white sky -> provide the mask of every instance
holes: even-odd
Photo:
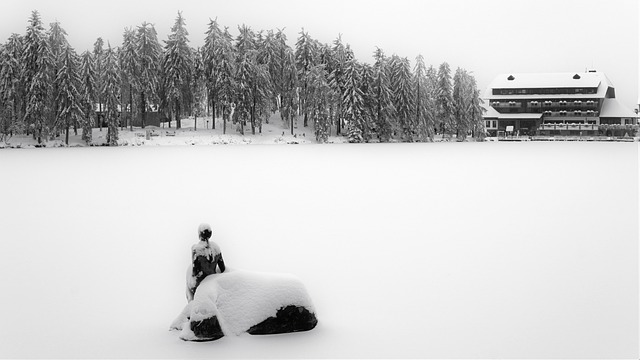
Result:
[[[459,66],[473,72],[483,90],[497,74],[515,72],[582,72],[589,66],[606,73],[617,89],[617,97],[631,110],[638,104],[638,32],[638,4],[636,0],[541,0],[531,1],[509,0],[297,0],[183,0],[179,1],[121,0],[100,1],[74,0],[22,0],[7,2],[0,13],[0,41],[4,42],[12,32],[24,33],[31,10],[38,9],[46,25],[57,19],[68,33],[71,44],[79,51],[91,48],[96,38],[100,36],[118,46],[121,42],[123,29],[147,21],[155,24],[161,40],[165,40],[179,9],[186,19],[192,45],[202,45],[208,19],[217,17],[220,24],[229,27],[232,33],[237,35],[237,26],[244,23],[256,30],[285,28],[291,45],[302,27],[321,42],[332,42],[339,33],[343,34],[343,41],[351,45],[359,59],[370,62],[376,46],[381,47],[387,55],[396,54],[413,59],[421,53],[427,62],[435,66],[447,60],[453,69]]]

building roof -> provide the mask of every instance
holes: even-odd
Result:
[[[483,105],[483,106],[486,110],[486,111],[483,116],[483,118],[488,119],[496,119],[499,117],[500,113],[492,107],[487,104],[489,103],[485,101]]]
[[[603,83],[608,86],[613,86],[604,73],[598,72],[586,72],[582,73],[534,73],[502,74],[496,77],[490,86],[491,89],[530,88],[593,88],[598,87]]]
[[[630,110],[620,103],[617,99],[613,98],[605,98],[604,102],[601,110],[600,117],[609,118],[636,118],[639,116],[634,111]]]

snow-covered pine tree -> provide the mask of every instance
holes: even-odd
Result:
[[[167,103],[172,107],[176,120],[176,127],[180,130],[182,112],[189,104],[190,95],[192,70],[193,68],[191,52],[188,42],[188,32],[186,29],[186,24],[181,12],[178,12],[178,15],[172,28],[167,41],[165,41],[165,47],[163,63],[165,94],[167,98]]]
[[[419,55],[416,59],[416,64],[414,70],[414,74],[415,110],[415,123],[418,137],[420,141],[433,141],[433,135],[434,121],[432,109],[434,106],[429,89],[427,74],[427,70],[422,55]]]
[[[387,59],[382,49],[378,48],[374,53],[375,62],[373,68],[373,81],[371,89],[373,93],[372,100],[373,113],[376,130],[378,137],[381,142],[389,142],[392,137],[394,129],[396,126],[394,117],[395,113],[395,109],[393,99],[393,94],[391,89],[390,70]]]
[[[146,113],[148,101],[156,102],[158,97],[158,91],[160,79],[160,71],[162,56],[162,48],[158,41],[157,33],[153,25],[145,22],[138,26],[136,37],[136,43],[138,47],[137,53],[139,57],[138,63],[139,67],[139,80],[140,104],[142,128],[146,127]]]
[[[26,96],[26,102],[25,121],[40,145],[42,138],[47,136],[49,132],[47,124],[47,119],[53,115],[50,107],[51,103],[48,101],[51,93],[51,86],[54,75],[52,74],[54,61],[38,11],[33,11],[31,15],[24,40],[24,49],[22,61],[22,72],[27,91]]]
[[[97,91],[95,63],[93,57],[89,51],[85,51],[81,56],[80,71],[80,79],[81,83],[80,90],[81,108],[84,115],[81,125],[82,129],[82,140],[89,144],[92,142],[92,130],[95,119],[95,105],[97,97]]]
[[[236,60],[236,70],[234,77],[236,87],[235,100],[236,107],[235,111],[239,122],[238,129],[243,136],[244,134],[244,127],[247,121],[251,119],[252,91],[253,69],[255,65],[256,57],[256,45],[255,34],[248,25],[243,25],[238,27],[239,34],[236,40],[235,47],[237,55]]]
[[[447,62],[445,62],[440,65],[437,75],[438,82],[437,83],[437,90],[436,105],[438,113],[437,114],[437,122],[444,137],[451,136],[451,135],[455,128],[455,120],[453,112],[453,104],[451,80],[450,68]]]
[[[139,65],[138,46],[136,36],[136,32],[131,28],[125,28],[123,35],[123,43],[120,53],[120,62],[123,75],[123,88],[126,89],[126,96],[129,104],[127,121],[131,131],[133,131],[134,113],[134,91],[140,87],[139,80]]]
[[[472,95],[470,93],[470,84],[468,84],[469,78],[468,73],[462,68],[458,67],[453,78],[453,112],[455,120],[456,137],[458,141],[464,141],[470,129],[471,122],[470,117],[470,111],[469,111],[472,99]]]
[[[368,143],[371,140],[375,126],[374,107],[374,101],[373,72],[373,68],[370,64],[363,63],[360,67],[360,89],[363,95],[363,99],[362,126],[363,140]]]
[[[69,45],[66,38],[67,32],[63,29],[58,21],[51,23],[48,35],[49,46],[51,50],[53,61],[53,82],[52,91],[49,97],[49,101],[51,102],[50,107],[55,115],[51,120],[52,122],[48,124],[52,131],[57,135],[60,129],[58,129],[59,121],[57,117],[60,113],[59,104],[57,100],[60,95],[60,84],[57,79],[57,75],[61,67],[63,53],[64,53]]]
[[[207,88],[207,95],[212,114],[212,128],[215,129],[216,119],[216,115],[220,100],[219,98],[221,75],[222,50],[223,34],[216,20],[210,20],[205,39],[205,43],[202,49],[203,54],[204,72],[205,83]]]
[[[413,76],[411,72],[410,63],[407,58],[401,58],[397,55],[393,55],[390,64],[392,71],[392,86],[394,94],[394,108],[395,108],[401,135],[402,142],[414,142],[414,118],[413,110],[415,107],[415,103],[412,80]]]
[[[281,98],[280,113],[282,118],[289,126],[291,135],[294,135],[294,122],[296,121],[299,97],[298,96],[298,74],[295,63],[295,57],[293,49],[285,45],[281,45],[282,57]]]
[[[300,110],[303,115],[303,126],[307,128],[309,113],[306,104],[310,97],[308,89],[310,79],[307,78],[311,68],[317,64],[318,52],[317,42],[309,36],[309,34],[302,29],[299,37],[296,43],[295,57],[300,89]]]
[[[345,90],[345,74],[348,55],[347,49],[342,42],[341,34],[333,42],[332,54],[333,60],[332,72],[330,74],[330,84],[336,93],[343,94]],[[335,120],[336,124],[336,132],[338,136],[342,133],[343,121],[342,117],[344,112],[342,108],[342,101],[338,101],[336,106],[337,108],[335,112],[337,116]]]
[[[197,117],[205,113],[204,109],[206,96],[206,87],[204,75],[204,54],[201,48],[192,49],[192,62],[193,66],[192,75],[192,87],[191,91],[192,97],[192,103],[191,107],[194,118],[194,130],[197,130]]]
[[[219,87],[219,93],[218,91],[219,100],[222,104],[223,130],[223,134],[226,134],[227,122],[231,116],[235,94],[235,82],[234,75],[236,71],[235,67],[237,55],[232,44],[233,39],[227,28],[225,26],[219,45],[220,56],[219,57],[219,71],[218,75]]]
[[[68,44],[60,55],[59,69],[55,81],[58,86],[57,98],[54,100],[58,105],[58,110],[56,122],[56,127],[62,127],[65,131],[65,144],[69,145],[69,128],[72,126],[76,127],[83,121],[83,113],[81,107],[81,97],[78,89],[81,84],[77,54]]]
[[[96,74],[95,81],[96,79],[96,84],[98,107],[97,121],[100,131],[102,131],[102,126],[104,119],[104,111],[103,107],[104,103],[104,95],[102,91],[104,87],[104,43],[103,39],[99,36],[94,44],[93,55],[95,66]]]
[[[280,57],[280,53],[277,39],[275,34],[271,29],[263,39],[261,46],[259,46],[259,56],[258,60],[260,64],[266,65],[271,81],[271,86],[272,90],[271,95],[271,104],[270,109],[273,114],[278,110],[282,91],[282,82],[280,78],[281,74],[282,60]],[[268,117],[266,121],[268,124]]]
[[[237,39],[236,46],[238,57],[237,70],[235,78],[237,83],[237,111],[241,122],[240,126],[241,132],[244,136],[244,127],[246,120],[249,120],[251,126],[252,134],[255,134],[256,127],[261,127],[261,118],[257,115],[263,112],[263,108],[268,106],[269,99],[271,95],[271,81],[267,66],[259,62],[260,51],[258,49],[260,42],[261,35],[256,35],[248,26],[244,25],[239,28],[240,33]]]
[[[111,47],[109,43],[104,55],[105,56],[104,69],[104,85],[102,93],[105,95],[105,118],[108,127],[107,138],[107,144],[110,146],[117,146],[118,136],[118,129],[120,113],[120,73],[119,64],[115,52]]]
[[[5,45],[1,46],[0,55],[0,102],[2,105],[1,116],[2,125],[0,130],[4,136],[11,136],[16,133],[21,133],[25,131],[24,120],[24,109],[25,103],[24,98],[26,91],[21,73],[22,69],[21,63],[23,50],[23,40],[21,36],[17,34],[12,34]]]
[[[434,135],[438,133],[439,124],[438,119],[438,108],[437,104],[438,92],[438,87],[437,72],[433,66],[434,65],[430,65],[426,73],[427,84],[427,88],[431,102],[431,105],[428,110],[429,112],[429,116],[433,121],[432,127],[432,131]]]
[[[329,75],[325,68],[325,64],[320,64],[311,68],[308,77],[309,102],[306,104],[309,108],[310,117],[314,125],[316,140],[320,143],[326,143],[330,134],[330,127],[331,123],[330,112],[330,107],[332,102],[336,101],[336,95],[329,83],[328,79]]]
[[[262,132],[262,123],[264,118],[267,122],[273,106],[274,86],[270,71],[270,61],[268,55],[265,51],[265,38],[260,31],[257,37],[257,42],[255,66],[253,73],[254,78],[252,94],[253,98],[253,118],[252,122],[254,132],[256,126],[261,134]]]
[[[486,134],[485,124],[483,116],[486,110],[482,105],[483,101],[480,96],[480,91],[477,87],[477,83],[475,77],[470,74],[469,75],[470,78],[468,82],[469,87],[469,91],[471,95],[470,110],[469,108],[470,114],[471,128],[473,137],[483,142]]]
[[[345,79],[345,88],[342,94],[342,105],[343,115],[348,131],[349,142],[363,142],[365,134],[364,113],[364,96],[361,89],[361,73],[360,69],[361,65],[355,59],[351,59],[347,62],[344,75]]]

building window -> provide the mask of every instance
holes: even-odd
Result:
[[[582,112],[578,110],[579,111],[574,111],[574,116],[581,116],[582,114]]]

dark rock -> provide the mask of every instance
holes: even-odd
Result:
[[[291,305],[278,310],[275,317],[271,317],[256,325],[250,328],[247,332],[252,335],[259,335],[278,334],[305,331],[308,331],[316,327],[318,321],[315,315],[305,308],[300,306],[295,306]]]
[[[194,341],[213,341],[222,338],[224,334],[221,328],[218,320],[216,316],[205,319],[201,321],[190,321],[190,327],[197,339]]]

